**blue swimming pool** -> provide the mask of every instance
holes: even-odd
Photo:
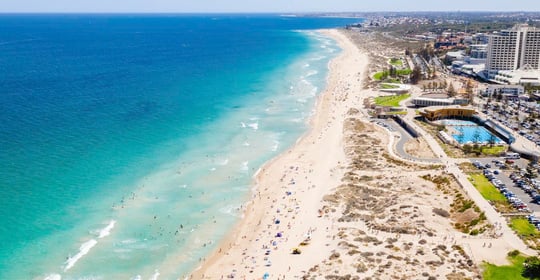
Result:
[[[505,142],[489,131],[484,127],[480,126],[476,123],[471,121],[463,120],[448,119],[446,120],[441,120],[440,123],[451,129],[449,129],[452,136],[458,143],[462,144],[473,143],[486,144],[492,142],[496,144]]]
[[[473,143],[486,144],[492,142],[496,144],[503,143],[503,142],[500,138],[493,134],[485,128],[477,125],[473,126],[467,125],[460,126],[452,126],[457,133],[453,133],[452,137],[461,144]]]

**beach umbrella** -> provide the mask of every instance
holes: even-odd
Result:
[[[282,233],[280,232],[279,231],[276,235],[276,237],[282,237]]]
[[[276,219],[275,222],[275,224],[280,224],[280,220],[278,219]]]
[[[269,278],[269,273],[265,272],[263,276],[263,279],[265,280]]]

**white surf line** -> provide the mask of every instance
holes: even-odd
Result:
[[[155,272],[150,279],[151,280],[158,280],[158,278],[160,274],[158,270],[156,268]]]
[[[51,274],[47,276],[43,279],[46,280],[60,280],[62,279],[61,275],[57,274]]]
[[[116,223],[116,221],[115,220],[111,220],[107,226],[100,231],[99,236],[98,238],[100,239],[109,235],[111,230],[113,229]]]
[[[79,249],[78,253],[73,256],[68,258],[68,259],[65,263],[64,272],[66,272],[70,269],[85,255],[89,253],[89,251],[99,242],[95,239],[90,239],[90,240],[82,244],[79,248]],[[98,235],[97,239],[101,239],[109,235],[110,235],[110,231],[115,227],[116,221],[115,220],[111,220],[107,226],[99,231],[99,235]]]

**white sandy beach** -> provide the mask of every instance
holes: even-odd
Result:
[[[245,210],[245,216],[229,238],[216,253],[193,276],[194,278],[217,279],[232,274],[241,279],[245,276],[250,279],[261,278],[267,271],[274,280],[279,275],[299,275],[322,260],[332,248],[318,242],[325,239],[327,227],[332,227],[331,221],[318,218],[322,197],[338,185],[343,174],[342,166],[346,159],[344,152],[342,138],[342,122],[349,108],[361,106],[361,98],[353,96],[361,91],[361,72],[367,65],[367,56],[356,48],[346,37],[335,30],[324,30],[325,34],[337,40],[343,52],[330,63],[330,72],[327,89],[320,97],[317,104],[316,113],[312,119],[311,130],[290,149],[263,167],[256,179],[256,194]],[[313,241],[312,245],[302,248],[302,255],[291,255],[291,249],[295,247],[309,235]],[[265,256],[267,248],[271,253]],[[275,237],[280,232],[283,237]]]
[[[452,226],[452,220],[433,214],[435,208],[451,210],[452,197],[443,194],[442,190],[419,176],[441,174],[445,176],[443,167],[418,166],[393,160],[388,150],[390,134],[382,128],[369,123],[362,105],[364,98],[375,95],[374,91],[363,89],[362,81],[368,64],[368,54],[355,46],[340,30],[323,30],[324,34],[336,40],[343,51],[338,57],[331,61],[327,87],[319,98],[310,131],[291,148],[264,166],[256,176],[256,187],[252,199],[245,207],[244,216],[215,252],[191,275],[191,279],[299,279],[318,279],[330,275],[346,275],[360,277],[351,279],[417,279],[432,276],[438,278],[466,277],[477,280],[480,274],[477,266],[483,259],[502,264],[510,246],[495,238],[497,227],[486,224],[486,228],[491,228],[484,236],[471,240]],[[444,188],[457,193],[458,186],[454,181]],[[292,254],[293,248],[299,248],[302,254]]]

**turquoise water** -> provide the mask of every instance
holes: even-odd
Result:
[[[153,278],[168,279],[182,277],[194,269],[239,217],[239,208],[251,195],[252,176],[263,163],[289,146],[304,132],[317,95],[325,85],[328,61],[340,51],[334,42],[312,31],[297,31],[345,25],[354,21],[350,19],[283,18],[271,16],[171,16],[90,16],[86,15],[52,16],[5,15],[0,17],[1,84],[0,107],[0,215],[2,219],[0,257],[0,279],[146,279]]]
[[[475,143],[479,143],[486,144],[492,142],[497,144],[505,142],[482,126],[477,125],[475,122],[462,120],[444,120],[443,123],[447,126],[451,127],[457,133],[453,133],[452,137],[461,144]]]

